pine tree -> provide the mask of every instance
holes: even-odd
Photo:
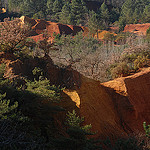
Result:
[[[88,23],[88,27],[91,35],[92,33],[94,35],[97,31],[99,28],[100,22],[97,14],[93,11],[91,11],[89,15],[90,19],[89,17]]]
[[[82,117],[80,118],[76,113],[74,109],[72,112],[68,112],[66,120],[66,125],[68,126],[67,133],[69,137],[64,137],[60,138],[55,141],[56,143],[56,148],[59,150],[94,150],[98,149],[101,150],[101,147],[97,145],[98,141],[91,139],[90,139],[85,136],[90,135],[92,135],[89,130],[91,127],[91,125],[89,125],[81,126],[81,124],[84,120],[84,118]]]
[[[121,19],[120,17],[119,24],[119,31],[123,31],[125,26],[126,26],[126,19],[122,17]]]
[[[23,15],[25,15],[31,17],[35,14],[42,11],[43,15],[44,13],[44,18],[46,15],[46,0],[41,0],[43,1],[39,0],[25,0],[21,3],[20,10]]]
[[[138,23],[138,21],[141,17],[140,18],[140,13],[138,9],[136,7],[133,14],[133,18],[134,22],[133,21],[134,24]]]
[[[142,18],[143,22],[149,22],[150,24],[150,5],[146,5],[144,10],[143,13]]]
[[[133,16],[132,18],[134,10],[135,0],[128,0],[123,4],[121,13],[121,17],[126,18],[126,23],[130,23],[128,24],[133,23]]]
[[[48,15],[52,15],[53,13],[53,4],[55,0],[47,0],[47,5],[46,3],[47,7],[47,11],[46,9]]]
[[[70,7],[70,3],[67,2],[62,8],[60,15],[60,22],[66,24],[70,24],[71,23],[70,18],[71,18],[70,15],[70,10],[71,12]]]
[[[86,7],[84,2],[82,1],[84,0],[72,0],[71,3],[71,16],[70,14],[71,20],[73,22],[70,22],[74,25],[77,25],[82,24],[84,19],[85,19]]]
[[[110,16],[109,11],[106,4],[105,5],[105,1],[101,6],[100,8],[101,16],[102,23],[104,28],[107,28],[109,24],[110,20]]]
[[[54,14],[54,19],[55,21],[59,21],[59,17],[63,4],[62,5],[62,0],[55,0],[53,4],[53,9],[52,10]]]

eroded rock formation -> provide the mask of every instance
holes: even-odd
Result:
[[[142,125],[145,120],[148,124],[150,121],[150,68],[143,69],[142,71],[133,75],[126,77],[119,78],[102,84],[98,81],[93,80],[85,77],[81,75],[77,72],[73,70],[69,69],[61,69],[54,65],[50,57],[45,57],[40,59],[26,60],[24,62],[20,60],[16,60],[14,56],[7,55],[3,53],[0,53],[0,63],[6,63],[6,70],[5,77],[27,76],[31,76],[32,71],[35,66],[39,66],[42,67],[46,74],[47,78],[49,78],[52,84],[63,85],[67,87],[64,91],[62,101],[59,105],[63,106],[67,110],[63,113],[59,114],[57,120],[63,120],[66,112],[76,109],[77,113],[85,118],[85,124],[92,124],[92,131],[96,132],[95,137],[102,137],[104,138],[108,136],[113,138],[117,136],[124,136],[130,133],[138,131],[144,132]]]

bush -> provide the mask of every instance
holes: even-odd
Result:
[[[146,122],[143,122],[143,126],[147,137],[150,138],[150,125],[146,125]]]
[[[0,65],[0,81],[2,79],[5,71],[5,66],[7,66],[3,63],[1,64]]]
[[[64,137],[60,138],[55,141],[56,143],[56,148],[58,148],[58,150],[85,150],[100,150],[102,149],[101,146],[98,145],[98,141],[95,141],[97,140],[87,138],[87,134],[88,135],[94,134],[89,131],[89,129],[93,126],[89,125],[81,126],[81,122],[82,124],[84,120],[83,116],[81,119],[76,113],[74,109],[73,112],[67,112],[69,113],[65,115],[67,116],[66,119],[67,130],[66,132],[68,135],[68,137]]]
[[[129,75],[130,71],[130,69],[126,62],[122,62],[117,64],[116,65],[115,67],[110,69],[111,74],[112,78],[115,78]]]
[[[134,60],[133,64],[134,62],[134,69],[137,70],[140,68],[143,68],[146,64],[147,66],[148,60],[148,56],[139,56]]]
[[[3,52],[11,53],[18,52],[25,46],[27,37],[30,30],[30,29],[29,25],[23,24],[22,25],[20,19],[14,19],[13,21],[9,21],[9,19],[5,19],[3,23],[1,23],[0,30],[0,51],[5,51]]]
[[[109,138],[101,142],[105,145],[106,149],[117,150],[148,150],[147,147],[146,141],[144,137],[140,135],[136,134],[138,135],[134,134],[136,135],[128,135],[128,137],[124,137],[116,139],[112,142],[113,141],[109,139]]]

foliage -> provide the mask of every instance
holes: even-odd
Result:
[[[85,136],[93,134],[89,132],[89,130],[91,127],[91,125],[89,125],[81,126],[81,124],[84,120],[83,116],[81,119],[76,113],[74,109],[73,112],[68,112],[68,114],[66,116],[66,123],[68,126],[68,127],[67,131],[66,131],[69,136],[70,137],[63,137],[57,140],[56,139],[57,148],[63,150],[70,150],[70,149],[74,150],[78,149],[81,150],[85,149],[86,150],[94,150],[98,149],[100,150],[102,148],[98,145],[95,145],[99,142],[92,139],[89,139]]]
[[[138,72],[141,69],[139,68],[147,67],[149,66],[149,62],[150,54],[149,48],[147,46],[145,47],[146,46],[142,46],[140,47],[128,48],[124,50],[125,51],[121,54],[119,59],[115,61],[115,63],[110,65],[108,69],[108,74],[111,74],[111,77],[114,78],[122,76],[126,76],[132,73]]]
[[[109,41],[114,42],[115,38],[115,35],[113,33],[109,33],[109,32],[105,34],[103,40],[107,42]]]
[[[71,19],[71,24],[76,25],[84,24],[83,23],[83,19],[84,21],[86,11],[86,7],[84,1],[82,0],[72,0],[70,6],[71,4],[71,17],[70,15]]]
[[[32,82],[28,81],[26,85],[27,85],[27,89],[26,90],[35,94],[40,97],[47,98],[48,98],[53,101],[58,101],[60,98],[60,94],[59,94],[61,90],[57,89],[57,87],[53,85],[54,86],[51,86],[49,80],[45,79],[43,80],[36,81],[36,80]]]
[[[0,51],[9,52],[7,53],[12,53],[21,51],[21,49],[25,46],[28,33],[30,30],[29,26],[24,24],[21,24],[20,20],[18,19],[12,20],[14,21],[9,21],[9,19],[5,19],[3,23],[1,23],[0,30]]]
[[[149,5],[150,1],[148,0],[127,0],[122,6],[121,14],[120,19],[121,20],[122,20],[121,18],[124,18],[126,23],[130,24],[133,23],[137,23],[142,21],[144,22],[148,22],[149,20],[148,21],[149,11]],[[140,19],[143,18],[142,20]]]
[[[0,65],[0,81],[2,79],[4,74],[6,65],[3,63],[1,64]]]
[[[148,55],[146,56],[138,56],[134,61],[134,69],[136,70],[140,68],[142,68],[148,64]]]
[[[6,96],[6,92],[5,94],[1,94],[0,92],[0,120],[4,119],[8,119],[11,115],[11,112],[18,107],[18,103],[16,102],[15,101],[14,105],[10,106],[10,100],[6,100],[5,98]]]
[[[103,142],[106,147],[106,148],[110,149],[108,148],[115,150],[144,150],[145,144],[145,143],[144,139],[138,139],[141,137],[137,137],[133,135],[129,135],[129,137],[123,138],[118,138],[113,144],[109,138],[107,140],[103,141]]]
[[[146,32],[146,35],[150,35],[150,27],[149,27]]]
[[[52,46],[51,42],[49,40],[50,36],[47,31],[48,30],[44,30],[43,35],[43,40],[41,40],[36,43],[36,47],[34,48],[39,49],[44,51],[44,55],[47,56],[45,55],[49,55],[49,52]]]
[[[105,3],[104,1],[100,8],[100,13],[103,25],[102,24],[103,28],[103,29],[107,29],[108,26],[110,22],[110,16],[109,11],[106,4]]]
[[[0,149],[38,149],[48,149],[52,148],[51,140],[47,142],[48,139],[47,132],[51,133],[49,134],[50,140],[53,133],[57,129],[54,129],[54,124],[53,114],[63,110],[62,108],[57,106],[53,106],[52,103],[60,101],[60,95],[61,89],[55,86],[51,86],[48,80],[43,78],[43,80],[33,81],[26,80],[25,85],[25,89],[21,87],[16,86],[19,80],[14,79],[14,81],[10,81],[6,79],[0,79],[0,94],[0,109],[0,131],[4,130],[3,132],[0,132]],[[42,70],[38,68],[33,70],[33,72],[35,75]],[[41,102],[45,99],[49,99],[48,105]],[[29,116],[24,118],[24,115]],[[4,128],[5,125],[5,129]]]
[[[146,122],[143,122],[143,127],[145,131],[146,136],[149,138],[150,138],[150,125],[146,125]]]
[[[55,60],[58,56],[58,61],[66,66],[73,66],[73,65],[81,60],[87,55],[95,51],[97,51],[96,50],[100,44],[98,41],[91,37],[84,37],[82,32],[79,33],[73,37],[69,35],[66,36],[62,35],[61,37],[55,38],[56,43],[55,43],[57,47],[60,50],[55,51],[51,51],[50,53],[52,58],[54,58],[54,63],[55,61]]]
[[[126,26],[126,22],[125,18],[120,18],[119,23],[119,31],[123,31],[125,26]]]
[[[62,8],[61,12],[60,13],[60,17],[59,15],[60,20],[59,21],[64,24],[71,24],[72,23],[71,20],[71,7],[69,2],[67,2],[67,4],[66,2]]]
[[[130,71],[129,67],[126,62],[122,62],[118,64],[115,64],[117,65],[113,68],[111,68],[110,73],[111,71],[112,78],[114,78],[118,77],[125,76],[129,75],[129,69]]]
[[[91,36],[93,33],[93,35],[98,31],[99,27],[100,21],[98,17],[97,13],[93,12],[95,11],[90,11],[89,14],[88,26]]]
[[[57,1],[59,0],[42,0],[44,1],[36,0],[23,0],[25,1],[17,0],[8,0],[8,7],[9,12],[16,13],[23,15],[24,15],[38,19],[46,19],[48,20],[55,21],[67,24],[78,25],[85,25],[89,24],[89,22],[88,15],[91,19],[90,12],[93,11],[98,16],[96,22],[100,22],[99,25],[99,29],[107,29],[109,24],[111,24],[119,20],[120,24],[120,31],[122,31],[125,25],[125,24],[132,23],[149,22],[150,6],[149,4],[150,2],[149,0],[127,0],[119,1],[121,0],[114,1],[112,0],[108,1],[96,0],[99,2],[94,1],[93,3],[90,3],[94,6],[89,6],[87,1],[79,0],[73,0],[71,1],[67,0],[67,1],[63,0]],[[2,1],[3,5],[7,5],[7,2]],[[95,6],[95,4],[98,4],[98,6]]]

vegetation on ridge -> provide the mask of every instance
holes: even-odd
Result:
[[[105,148],[116,150],[146,150],[150,149],[149,142],[150,127],[144,121],[143,125],[146,135],[132,135],[126,138],[122,138],[111,141],[109,138],[105,140],[99,140],[91,139],[90,135],[97,134],[91,132],[92,125],[83,125],[84,117],[79,117],[75,110],[66,114],[66,119],[62,121],[58,120],[59,115],[64,113],[66,110],[58,105],[62,100],[61,94],[63,89],[60,86],[52,85],[46,76],[42,67],[36,66],[30,73],[32,78],[20,74],[16,76],[10,76],[7,80],[4,75],[6,64],[19,61],[23,64],[26,59],[30,60],[34,59],[39,65],[38,60],[45,58],[45,66],[51,65],[46,62],[47,58],[51,59],[57,69],[60,68],[63,70],[71,71],[74,69],[86,76],[103,82],[117,77],[130,75],[141,70],[141,68],[150,66],[150,27],[145,36],[139,36],[135,34],[121,32],[124,28],[126,24],[133,23],[141,23],[150,22],[149,17],[150,11],[149,0],[127,0],[121,5],[115,5],[111,2],[106,1],[101,3],[100,7],[96,10],[89,10],[86,1],[80,0],[65,1],[63,0],[46,0],[42,1],[28,0],[20,1],[8,0],[8,8],[9,12],[14,12],[32,17],[36,19],[40,18],[67,24],[88,26],[91,35],[84,37],[82,31],[75,36],[67,35],[54,35],[54,44],[49,41],[49,36],[47,31],[43,31],[43,39],[37,43],[32,40],[28,37],[28,33],[32,30],[30,25],[21,24],[19,19],[12,19],[10,22],[7,18],[0,25],[0,54],[6,55],[2,60],[0,57],[0,134],[0,149],[10,149],[22,150],[26,149],[37,150],[85,150],[101,150]],[[105,34],[102,42],[90,36],[100,33],[102,29],[109,29],[110,25],[114,26],[119,25],[119,31],[118,35],[109,32]],[[72,82],[69,77],[66,82]]]

